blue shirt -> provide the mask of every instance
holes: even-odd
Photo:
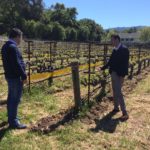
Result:
[[[25,63],[24,63],[22,55],[17,46],[17,43],[11,39],[7,41],[3,46],[1,52],[2,56],[2,60],[4,69],[5,77],[8,78],[22,78],[20,79],[25,80],[27,77],[25,70]]]
[[[8,41],[16,45],[17,47],[17,44],[14,40],[10,39]]]

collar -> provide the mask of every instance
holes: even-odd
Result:
[[[18,44],[13,40],[11,39],[7,40],[11,42],[16,45]]]
[[[116,47],[114,47],[114,51],[115,49],[116,51],[121,47],[121,43],[118,43],[120,44]]]

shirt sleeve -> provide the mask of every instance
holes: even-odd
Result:
[[[27,76],[25,70],[22,65],[20,60],[19,55],[18,48],[13,46],[11,46],[10,49],[10,58],[12,65],[14,69],[14,70],[20,74],[22,80],[26,80],[27,78]]]

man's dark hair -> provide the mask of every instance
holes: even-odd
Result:
[[[21,30],[17,28],[14,28],[10,31],[9,38],[15,38],[19,36],[20,38],[22,34],[22,31]]]
[[[120,43],[120,36],[118,34],[114,34],[110,36],[112,37],[110,38],[114,38],[115,40],[118,39]]]

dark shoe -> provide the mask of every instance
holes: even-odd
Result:
[[[18,124],[14,125],[9,125],[9,128],[14,129],[26,129],[28,127],[26,125],[22,124]]]
[[[120,111],[118,107],[118,109],[115,108],[111,111],[114,113],[116,113]]]
[[[127,114],[125,114],[121,116],[120,119],[122,122],[128,120],[129,119],[129,115]]]

